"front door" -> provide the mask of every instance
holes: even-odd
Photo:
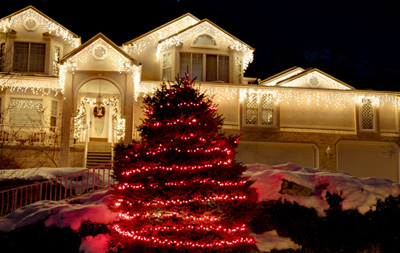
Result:
[[[89,135],[90,141],[101,141],[108,142],[109,140],[111,126],[110,125],[111,122],[110,117],[110,109],[108,105],[104,105],[104,104],[99,105],[95,104],[95,105],[90,104],[89,107],[90,114],[88,115],[89,117]]]

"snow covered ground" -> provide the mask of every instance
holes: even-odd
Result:
[[[326,198],[327,193],[340,195],[343,199],[341,204],[343,210],[354,209],[363,214],[373,209],[379,199],[383,200],[390,195],[395,197],[400,195],[400,184],[385,179],[369,178],[359,178],[340,172],[304,168],[295,164],[288,164],[277,166],[270,166],[258,164],[247,165],[246,176],[256,180],[253,185],[259,192],[259,201],[268,200],[284,200],[310,208],[315,208],[320,216],[324,216],[326,211],[329,207]],[[33,224],[43,220],[46,226],[69,227],[77,232],[82,222],[89,221],[105,224],[109,224],[117,219],[117,215],[109,210],[107,206],[112,196],[110,190],[104,190],[72,199],[59,201],[41,201],[19,209],[12,213],[0,219],[0,230],[7,232],[25,226]],[[297,249],[302,248],[288,238],[280,237],[277,232],[273,230],[255,236],[260,251],[267,252],[272,250]],[[83,238],[80,250],[87,252],[104,252],[108,245],[109,235],[101,234],[95,237],[91,236]],[[62,168],[48,169],[38,170],[38,175],[32,177],[52,178],[79,171],[78,168]],[[293,191],[282,191],[285,182],[291,182],[299,187]]]

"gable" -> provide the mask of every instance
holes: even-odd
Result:
[[[199,19],[189,13],[188,13],[169,22],[141,36],[123,44],[124,50],[130,53],[134,53],[139,54],[147,49],[150,45],[155,45],[161,40],[179,32],[180,31],[185,29],[199,22]]]
[[[34,31],[40,27],[43,31],[55,36],[62,38],[65,41],[70,44],[73,49],[79,46],[81,42],[80,37],[73,33],[44,14],[32,6],[29,6],[4,18],[0,19],[0,32],[8,32],[13,30],[19,27],[23,27],[27,31]]]
[[[213,36],[212,37],[216,40],[226,45],[226,49],[234,50],[239,51],[243,53],[243,65],[244,71],[253,60],[253,56],[254,48],[251,47],[230,34],[207,19],[205,19],[196,24],[183,30],[178,33],[171,36],[160,41],[157,46],[157,58],[159,58],[161,52],[173,46],[178,46],[181,44],[193,41],[199,36],[204,34]]]
[[[351,86],[315,68],[310,69],[300,73],[277,83],[277,86],[286,87],[311,88],[322,89],[347,90],[353,90],[355,89]]]
[[[280,82],[298,74],[304,71],[304,69],[300,67],[293,67],[279,73],[265,79],[260,82],[260,85],[265,86],[275,86]]]
[[[100,33],[91,39],[86,42],[82,45],[69,53],[60,61],[61,66],[66,63],[68,68],[73,71],[76,70],[84,70],[105,69],[105,68],[116,71],[129,71],[135,65],[139,65],[135,60],[128,55],[104,35]]]

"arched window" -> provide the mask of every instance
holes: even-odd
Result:
[[[199,36],[195,39],[195,40],[193,44],[196,45],[214,46],[216,46],[216,41],[211,36],[204,34]]]

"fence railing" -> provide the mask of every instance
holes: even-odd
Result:
[[[18,187],[6,190],[0,192],[0,201],[1,207],[0,212],[0,216],[3,216],[21,207],[43,200],[59,200],[78,196],[90,192],[109,187],[115,184],[112,176],[113,170],[113,163],[107,163],[95,167],[64,176],[33,184]]]
[[[50,144],[54,144],[58,139],[60,137],[60,133],[59,128],[55,127],[50,127],[30,125],[15,126],[0,124],[0,142],[6,142],[12,144],[12,143],[21,144],[41,144],[45,146]]]

